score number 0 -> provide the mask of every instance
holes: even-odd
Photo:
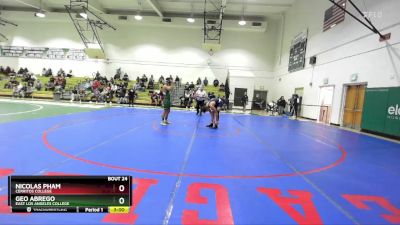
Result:
[[[120,185],[118,189],[120,192],[124,192],[125,190],[125,186],[124,185]],[[119,200],[119,204],[123,205],[125,203],[125,199],[122,197],[120,197]]]

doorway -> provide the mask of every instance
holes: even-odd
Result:
[[[266,104],[268,91],[254,90],[253,100],[252,107],[253,110],[262,110],[266,108]]]
[[[302,87],[298,87],[300,88],[295,88],[295,89],[294,93],[298,95],[299,96],[298,103],[298,107],[297,112],[298,116],[301,116],[302,114],[302,103],[304,91],[304,88]]]
[[[319,122],[326,124],[330,124],[331,118],[332,107],[334,92],[334,86],[324,86],[326,87],[321,87],[320,90],[319,105],[320,107],[318,121]]]
[[[355,129],[359,130],[361,127],[362,115],[364,103],[366,85],[364,84],[360,84],[362,85],[350,85],[346,86],[346,92],[345,103],[343,112],[343,126],[348,128]]]
[[[247,89],[245,88],[235,88],[234,97],[234,106],[238,106],[243,107],[242,101],[242,97],[243,97],[245,92],[247,92]]]

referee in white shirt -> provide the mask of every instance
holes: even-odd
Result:
[[[197,102],[196,106],[197,114],[198,116],[200,113],[200,117],[202,114],[202,110],[201,110],[204,105],[204,103],[206,99],[207,94],[204,90],[203,86],[201,86],[200,89],[197,90],[195,94],[196,100]]]

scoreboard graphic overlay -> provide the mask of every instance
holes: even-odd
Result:
[[[68,213],[129,213],[129,208],[132,204],[131,187],[132,176],[9,176],[9,183],[8,204],[11,208],[13,213]]]

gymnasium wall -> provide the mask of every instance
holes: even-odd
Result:
[[[145,26],[133,21],[127,22],[119,22],[112,18],[106,18],[117,27],[117,31],[106,30],[100,32],[105,48],[106,53],[109,60],[105,61],[88,60],[84,62],[63,60],[54,60],[1,58],[2,64],[11,65],[15,67],[29,67],[36,73],[40,73],[43,67],[50,67],[56,71],[62,66],[65,70],[72,69],[77,76],[92,75],[97,69],[101,73],[110,76],[114,75],[116,69],[120,67],[129,74],[131,79],[144,74],[152,74],[156,77],[163,75],[178,75],[186,81],[194,81],[200,76],[203,80],[206,75],[211,82],[216,77],[221,81],[225,81],[226,75],[231,71],[233,81],[236,77],[247,77],[248,84],[256,88],[261,85],[265,87],[272,83],[274,62],[276,41],[277,22],[269,21],[267,31],[252,31],[248,29],[244,32],[232,29],[224,30],[222,38],[222,50],[211,56],[202,47],[203,37],[201,25],[194,28],[165,26],[161,25]],[[35,18],[29,13],[4,12],[3,17],[8,18],[6,13],[13,15],[14,21],[20,25],[16,28],[7,26],[5,33],[11,39],[2,45],[67,48],[83,48],[79,37],[67,15],[62,15],[66,18],[50,14],[44,19]],[[254,79],[260,79],[263,83],[254,83]]]
[[[378,42],[379,37],[346,14],[346,20],[326,32],[322,32],[324,11],[332,5],[328,0],[298,0],[292,8],[285,13],[283,25],[283,31],[278,32],[283,42],[277,45],[276,63],[273,94],[272,98],[276,99],[281,96],[290,97],[295,88],[304,87],[303,105],[318,105],[320,87],[326,85],[334,85],[333,105],[331,123],[341,124],[341,112],[343,101],[344,85],[354,83],[367,83],[369,88],[374,87],[385,87],[400,86],[400,19],[398,12],[400,1],[394,0],[353,0],[362,10],[376,13],[371,19],[378,29],[383,29],[382,33],[392,32],[392,38],[387,42]],[[306,57],[306,69],[292,73],[288,73],[289,52],[291,40],[303,30],[308,28],[309,33]],[[303,116],[318,119],[319,107],[303,107]],[[313,67],[308,64],[310,56],[317,56],[317,64]],[[358,81],[351,82],[351,74],[358,74]],[[352,12],[357,13],[349,4],[347,8]],[[328,79],[328,83],[324,85],[324,79]]]

